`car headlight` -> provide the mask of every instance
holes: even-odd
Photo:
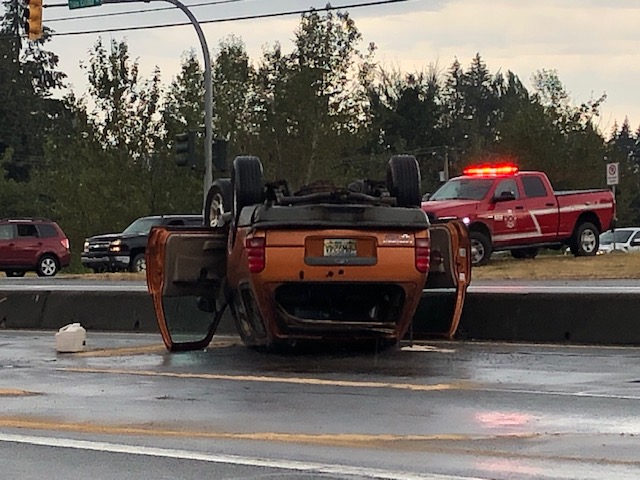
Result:
[[[121,240],[115,240],[111,242],[110,241],[109,250],[112,252],[120,252],[122,248],[121,245]]]
[[[83,250],[84,252],[88,252],[89,250],[89,241],[87,240],[85,240],[83,246]]]

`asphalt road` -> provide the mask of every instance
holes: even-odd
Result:
[[[284,354],[265,354],[247,349],[234,337],[220,338],[205,351],[177,354],[167,353],[156,335],[88,333],[86,353],[57,354],[52,332],[1,331],[0,336],[0,460],[4,478],[36,479],[209,478],[365,479],[633,479],[640,478],[640,422],[636,416],[640,403],[640,348],[434,342],[409,345],[383,352],[291,352]]]

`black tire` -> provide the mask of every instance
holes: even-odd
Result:
[[[232,186],[230,178],[225,178],[214,181],[209,190],[205,201],[204,212],[204,223],[206,226],[217,227],[221,223],[220,219],[223,213],[231,212],[232,202]]]
[[[7,277],[17,278],[15,277],[24,277],[26,272],[25,271],[21,271],[9,270],[4,272]]]
[[[59,264],[58,259],[54,256],[49,254],[45,254],[39,259],[37,267],[36,272],[39,277],[53,277],[58,273],[59,269]]]
[[[595,225],[590,222],[583,222],[577,226],[571,241],[570,249],[572,254],[576,256],[595,256],[599,248],[599,239],[600,231]]]
[[[146,261],[144,253],[137,253],[133,258],[130,263],[129,268],[129,272],[135,273],[144,272],[146,271]]]
[[[537,255],[540,250],[536,247],[531,247],[527,248],[514,249],[510,251],[513,258],[518,259],[534,259]]]
[[[244,207],[257,204],[263,202],[263,170],[261,162],[259,158],[254,156],[239,156],[234,159],[231,175],[232,197],[232,201],[233,205],[232,209],[234,217],[237,221],[241,211]]]
[[[421,203],[420,187],[421,181],[419,166],[415,157],[411,155],[394,155],[388,162],[386,183],[391,196],[396,198],[397,205],[401,207],[420,207]]]
[[[485,234],[478,231],[470,231],[471,255],[472,266],[478,266],[485,265],[489,260],[492,252],[492,248],[490,240]]]

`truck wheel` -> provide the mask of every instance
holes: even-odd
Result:
[[[394,155],[389,161],[387,169],[387,177],[386,182],[390,195],[397,199],[397,205],[401,207],[418,207],[421,205],[420,184],[421,183],[419,166],[415,157],[411,155]]]
[[[44,254],[40,259],[38,263],[36,272],[39,277],[50,277],[55,276],[59,269],[59,265],[57,259],[53,256],[48,254]]]
[[[488,237],[483,233],[476,231],[470,231],[471,257],[472,265],[477,266],[485,265],[489,261],[492,251],[491,243]]]
[[[212,227],[220,226],[222,214],[230,211],[232,203],[232,187],[230,178],[224,178],[214,181],[209,190],[205,201],[204,214],[204,225]]]
[[[590,222],[582,222],[576,229],[570,247],[571,252],[576,256],[591,256],[596,255],[599,247],[599,237],[600,233],[597,227]]]
[[[512,249],[511,252],[512,257],[516,259],[532,259],[536,257],[539,251],[539,249],[535,247],[529,247],[531,248]]]
[[[263,170],[261,162],[259,158],[254,156],[239,156],[234,159],[231,175],[233,213],[236,220],[245,206],[254,205],[262,202],[263,198]]]
[[[129,267],[129,271],[134,273],[145,272],[146,270],[146,262],[144,253],[140,253],[135,256],[131,262]]]

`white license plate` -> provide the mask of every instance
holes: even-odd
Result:
[[[324,248],[323,255],[326,257],[348,257],[357,256],[357,248],[355,239],[324,239]]]

